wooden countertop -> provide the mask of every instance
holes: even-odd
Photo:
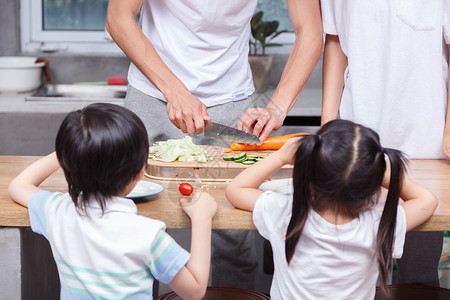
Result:
[[[432,231],[441,231],[450,230],[450,161],[444,160],[410,160],[409,177],[430,189],[439,198],[439,205],[433,217],[415,230]],[[0,156],[0,226],[17,227],[26,227],[30,226],[27,209],[13,202],[8,195],[7,187],[12,178],[31,163],[40,158],[36,156]],[[190,220],[181,209],[178,204],[179,194],[176,181],[157,180],[165,186],[165,190],[159,194],[147,197],[137,203],[138,213],[144,216],[161,220],[165,222],[168,228],[190,228]],[[204,188],[218,201],[219,206],[218,211],[213,221],[213,229],[254,229],[251,213],[234,208],[225,198],[224,192],[227,182],[211,182],[209,187]],[[67,192],[67,187],[62,170],[58,170],[40,186],[45,190]]]

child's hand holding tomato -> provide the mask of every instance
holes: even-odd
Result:
[[[179,201],[182,208],[191,219],[192,221],[196,220],[201,221],[211,220],[214,216],[217,210],[217,205],[216,201],[209,193],[201,191],[197,191],[190,197],[182,197]]]

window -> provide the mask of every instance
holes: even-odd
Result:
[[[286,0],[258,0],[258,4],[256,10],[257,11],[264,11],[263,20],[269,21],[276,20],[280,23],[279,24],[278,30],[287,30],[293,32],[293,29],[288,12]]]
[[[273,21],[275,20],[279,22],[278,31],[287,30],[288,32],[283,33],[274,38],[271,42],[276,43],[282,44],[282,47],[272,47],[266,48],[266,54],[289,54],[295,39],[295,36],[288,12],[286,0],[258,0],[258,4],[255,12],[263,11],[263,21]]]
[[[22,51],[26,53],[45,52],[87,54],[99,54],[124,55],[105,30],[106,13],[108,0],[21,0],[20,4],[21,26],[21,41]],[[264,10],[264,20],[276,20],[280,21],[279,30],[292,30],[285,0],[259,0],[257,11]],[[294,34],[290,32],[281,34],[272,41],[282,44],[286,47],[274,47],[266,49],[268,53],[289,53],[294,40]]]
[[[20,12],[21,18],[21,40],[23,52],[40,52],[97,53],[123,54],[119,47],[113,42],[109,35],[105,30],[106,14],[108,0],[21,0]]]

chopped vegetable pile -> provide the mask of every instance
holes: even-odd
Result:
[[[240,153],[223,157],[223,160],[228,161],[233,161],[237,163],[241,163],[246,165],[250,165],[255,163],[260,160],[264,158],[266,156],[260,156],[256,155],[248,154],[244,152],[240,152]]]
[[[208,156],[208,153],[202,148],[192,142],[192,138],[189,136],[185,136],[184,138],[178,139],[170,139],[166,141],[161,141],[155,142],[150,148],[149,153],[149,158],[155,160],[167,162],[180,161],[190,161],[205,162],[213,159]]]

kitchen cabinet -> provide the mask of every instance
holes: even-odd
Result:
[[[31,94],[0,94],[0,155],[46,155],[54,150],[54,143],[57,131],[66,114],[74,110],[80,109],[90,103],[81,101],[75,102],[35,101],[26,101],[25,98]],[[116,101],[118,105],[124,102]]]

